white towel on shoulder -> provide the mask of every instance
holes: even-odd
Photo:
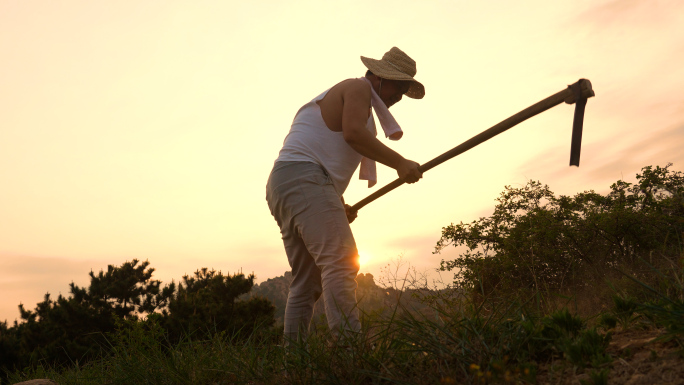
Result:
[[[362,77],[371,87],[371,105],[377,116],[381,126],[386,136],[391,140],[399,140],[403,135],[401,128],[390,112],[388,108],[374,90],[369,79]],[[368,188],[373,187],[377,182],[376,162],[370,158],[363,157],[360,166],[359,178],[368,181]],[[377,130],[374,120],[372,120],[372,130],[377,137]]]

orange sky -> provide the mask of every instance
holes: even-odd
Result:
[[[504,185],[522,185],[529,179],[540,180],[557,193],[570,194],[591,189],[603,192],[620,177],[632,182],[642,166],[674,163],[674,169],[684,170],[684,65],[684,3],[679,1],[637,0],[605,1],[447,1],[247,2],[225,1],[42,1],[0,0],[0,310],[0,320],[16,320],[20,301],[30,309],[47,293],[68,295],[68,282],[88,285],[88,273],[135,258],[149,261],[165,283],[204,266],[227,272],[254,272],[259,282],[288,270],[277,228],[264,201],[266,178],[298,107],[341,80],[364,75],[359,55],[377,58],[396,45],[418,61],[418,78],[427,88],[424,100],[406,99],[391,109],[406,133],[400,142],[385,142],[406,157],[423,163],[582,77],[591,79],[597,96],[587,104],[580,168],[568,167],[573,106],[561,105],[428,172],[420,183],[399,188],[363,209],[352,227],[360,250],[369,260],[361,271],[381,275],[381,267],[398,257],[420,269],[436,269],[441,259],[455,256],[455,249],[432,255],[443,226],[488,215]],[[344,197],[352,204],[396,178],[394,171],[379,165],[379,186],[370,190],[354,179]]]

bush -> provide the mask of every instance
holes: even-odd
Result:
[[[454,260],[441,262],[441,271],[455,271],[454,283],[461,288],[467,289],[474,298],[500,298],[530,294],[547,296],[552,293],[576,293],[586,289],[596,290],[595,283],[618,277],[621,271],[630,273],[640,280],[653,281],[652,269],[645,268],[640,260],[645,259],[658,268],[667,270],[670,266],[668,258],[681,252],[684,227],[684,173],[671,171],[670,164],[664,167],[644,167],[635,184],[619,181],[613,184],[609,193],[604,195],[589,190],[574,196],[555,196],[548,187],[537,181],[530,181],[522,188],[505,187],[491,216],[468,223],[452,224],[443,228],[442,235],[436,246],[436,253],[448,246],[465,246],[467,250]]]
[[[179,284],[177,290],[170,298],[168,308],[163,311],[165,327],[172,341],[178,341],[189,335],[195,338],[204,339],[215,333],[226,332],[244,337],[251,336],[256,329],[271,326],[275,323],[274,317],[275,309],[271,302],[262,297],[252,297],[238,302],[238,297],[249,292],[254,285],[254,274],[245,277],[242,273],[224,276],[221,272],[204,268],[195,272],[194,277],[184,276],[183,283]]]
[[[69,297],[60,296],[53,300],[48,292],[43,302],[37,304],[34,310],[26,310],[23,305],[19,305],[22,321],[9,327],[6,322],[0,323],[0,372],[44,365],[50,366],[79,365],[111,353],[107,337],[148,319],[164,328],[164,344],[175,343],[185,338],[204,338],[213,333],[223,333],[235,339],[253,336],[256,330],[270,327],[274,322],[274,307],[269,301],[260,297],[254,297],[247,300],[238,300],[239,296],[249,292],[254,284],[254,274],[246,277],[242,274],[225,276],[220,272],[204,268],[197,271],[194,277],[185,276],[182,283],[163,286],[160,281],[151,279],[154,269],[149,267],[149,262],[134,260],[117,267],[110,265],[106,272],[90,273],[91,281],[89,287],[83,288],[71,283]]]

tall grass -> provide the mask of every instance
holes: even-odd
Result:
[[[293,343],[284,349],[278,330],[253,336],[247,340],[236,340],[225,334],[216,334],[205,340],[193,340],[192,336],[172,345],[164,337],[164,331],[152,321],[132,324],[107,337],[110,345],[104,348],[101,358],[85,365],[59,368],[40,367],[11,375],[11,381],[43,377],[51,378],[61,384],[260,384],[386,384],[484,383],[501,382],[534,383],[538,364],[561,359],[579,368],[596,367],[606,361],[605,347],[610,336],[586,327],[585,322],[565,310],[542,317],[525,313],[519,305],[485,311],[480,307],[444,303],[429,315],[398,309],[383,316],[364,317],[364,327],[360,334],[332,344],[330,332],[324,329],[310,336],[305,343]]]
[[[649,267],[653,274],[658,278],[655,285],[651,285],[633,277],[627,276],[643,288],[645,300],[639,303],[632,302],[631,311],[647,319],[654,325],[665,328],[667,332],[660,340],[675,341],[684,352],[684,249],[677,260],[666,259],[671,263],[668,269],[657,269],[644,260],[641,261]]]
[[[572,306],[550,311],[539,303],[541,297],[534,293],[507,303],[464,297],[459,291],[445,292],[424,290],[422,311],[412,310],[398,297],[395,307],[362,315],[362,333],[335,342],[329,330],[320,324],[305,342],[294,342],[284,347],[280,329],[261,330],[244,339],[219,332],[198,340],[191,333],[177,343],[168,340],[162,327],[152,318],[120,325],[117,332],[106,336],[106,343],[99,358],[86,364],[73,363],[66,367],[41,366],[12,373],[8,378],[10,383],[35,378],[50,378],[62,385],[75,384],[349,384],[485,384],[504,383],[535,384],[540,369],[561,367],[576,373],[587,373],[587,384],[607,383],[613,358],[606,352],[614,329],[631,327],[636,323],[668,329],[667,338],[681,345],[684,328],[684,271],[681,257],[668,272],[653,268],[653,274],[659,274],[658,285],[647,284],[634,277],[629,278],[643,290],[635,296],[616,295],[610,311],[599,317],[581,318]]]

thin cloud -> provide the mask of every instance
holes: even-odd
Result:
[[[103,261],[89,260],[78,260],[63,258],[55,258],[24,256],[4,256],[0,260],[0,269],[2,273],[0,276],[0,282],[37,281],[52,277],[74,279],[76,275],[86,277],[91,269],[106,269],[107,263]]]
[[[580,179],[587,183],[576,186],[578,192],[586,189],[582,185],[601,185],[607,189],[609,185],[619,179],[632,180],[637,172],[643,167],[650,165],[664,166],[668,163],[673,163],[675,169],[680,170],[684,169],[684,153],[681,149],[684,138],[684,121],[660,131],[642,131],[638,140],[634,138],[623,140],[619,137],[606,139],[589,144],[583,145],[580,167],[582,171]],[[548,150],[524,164],[520,169],[520,173],[527,175],[532,175],[543,183],[553,179],[558,179],[559,167],[550,168],[546,171],[540,168],[540,164],[566,164],[569,156],[569,150],[556,148]]]
[[[665,22],[670,22],[676,17],[677,13],[684,9],[684,4],[680,1],[644,0],[613,0],[596,6],[581,14],[577,17],[577,21],[593,23],[598,28],[604,28],[611,27],[620,28],[627,24],[630,28],[639,27],[656,27]]]
[[[86,260],[76,260],[64,258],[52,258],[25,256],[13,256],[3,255],[0,259],[0,291],[3,295],[3,301],[0,301],[0,321],[8,320],[12,321],[19,318],[18,304],[23,304],[26,309],[34,309],[36,304],[42,301],[46,293],[50,293],[53,299],[60,295],[69,296],[69,284],[73,282],[80,286],[88,285],[89,281],[88,273],[92,270],[97,271],[101,269],[106,269],[107,265],[106,261]]]
[[[413,250],[424,251],[426,245],[435,245],[439,238],[439,235],[435,234],[429,235],[421,235],[409,237],[397,238],[391,240],[387,245],[397,248],[401,248],[409,250]]]
[[[659,132],[644,136],[643,140],[635,142],[631,146],[618,151],[614,161],[606,163],[593,169],[590,175],[595,179],[604,179],[620,170],[640,170],[643,166],[654,165],[664,166],[668,163],[673,163],[675,169],[684,169],[684,151],[682,151],[682,143],[684,143],[684,122]]]

